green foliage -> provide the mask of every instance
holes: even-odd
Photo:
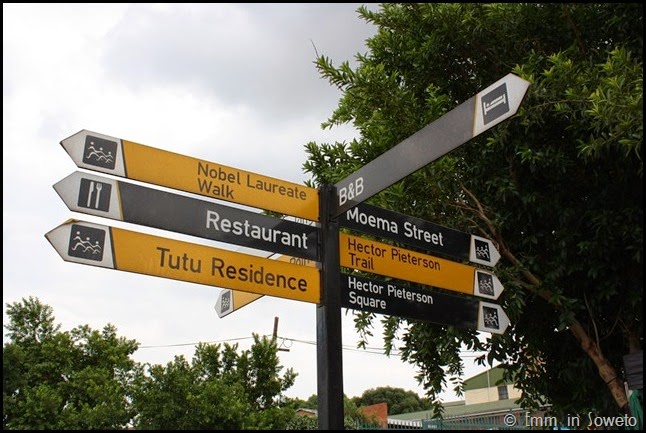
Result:
[[[344,430],[351,430],[358,429],[356,426],[370,424],[371,420],[362,413],[354,400],[344,395]],[[285,429],[290,430],[318,430],[318,419],[316,415],[312,416],[303,414],[298,414],[287,422]],[[318,396],[314,394],[305,401],[298,399],[299,404],[297,408],[308,408],[316,411],[318,403]],[[289,406],[294,407],[295,402],[293,401],[288,403]]]
[[[316,417],[312,417],[305,415],[296,415],[293,419],[289,421],[286,427],[286,430],[318,430],[318,420]]]
[[[59,332],[60,325],[56,325],[51,307],[44,305],[37,299],[31,297],[18,303],[8,304],[7,313],[10,322],[6,326],[10,341],[3,346],[3,429],[121,429],[126,427],[134,414],[127,398],[130,389],[131,371],[135,364],[129,357],[139,347],[135,341],[117,337],[115,328],[108,324],[101,332],[92,330],[87,326],[80,326],[69,332]]]
[[[431,406],[428,400],[422,398],[412,391],[408,391],[401,388],[385,387],[380,387],[367,390],[359,397],[355,397],[351,400],[359,407],[366,406],[382,403],[386,403],[388,408],[388,415],[401,414],[419,411],[428,410]]]
[[[481,340],[475,332],[426,323],[384,318],[386,348],[400,332],[403,338],[402,358],[418,367],[418,378],[438,410],[437,395],[463,373],[460,349],[488,350],[483,363],[503,362],[510,374],[517,373],[517,385],[523,392],[521,403],[530,408],[549,401],[557,413],[616,413],[617,407],[595,365],[569,330],[576,323],[599,345],[600,352],[621,375],[622,356],[642,342],[643,250],[643,4],[479,3],[383,3],[377,11],[360,8],[360,17],[376,26],[377,32],[367,43],[369,53],[355,56],[359,65],[352,71],[346,62],[337,67],[322,55],[316,62],[320,75],[345,93],[324,127],[352,123],[361,136],[349,143],[308,143],[305,170],[311,173],[314,184],[335,183],[511,71],[532,83],[517,115],[370,199],[373,204],[492,239],[504,255],[495,272],[506,288],[499,300],[513,323],[506,333]],[[370,332],[375,315],[360,315],[355,322],[361,336]]]
[[[282,392],[293,385],[296,375],[290,368],[281,377],[280,373],[283,368],[279,363],[276,343],[271,339],[254,335],[254,343],[250,349],[238,352],[238,345],[198,345],[191,364],[179,355],[165,366],[149,365],[139,369],[135,378],[136,387],[133,396],[133,405],[137,413],[134,427],[142,429],[189,430],[206,429],[283,429],[294,416],[294,411],[282,397]]]
[[[179,355],[165,366],[136,364],[130,357],[138,347],[137,341],[117,337],[115,328],[109,324],[100,331],[92,330],[86,324],[63,333],[55,323],[52,308],[31,297],[7,306],[9,342],[3,346],[3,428],[21,430],[64,430],[123,429],[133,426],[138,429],[182,430],[205,429],[285,429],[296,416],[294,403],[283,397],[283,392],[293,385],[296,375],[291,368],[282,373],[274,340],[254,335],[254,342],[250,349],[238,352],[237,345],[198,345],[191,363]]]

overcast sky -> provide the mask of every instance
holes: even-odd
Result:
[[[280,352],[281,363],[300,374],[286,395],[305,399],[317,392],[315,304],[266,296],[220,320],[213,308],[221,289],[189,283],[64,262],[44,236],[70,217],[173,238],[169,233],[71,212],[51,186],[78,169],[59,142],[84,129],[299,184],[310,178],[301,168],[307,157],[303,147],[310,141],[329,142],[353,139],[354,132],[350,127],[323,131],[320,126],[335,109],[341,92],[320,78],[313,63],[317,52],[330,58],[337,65],[367,51],[364,43],[375,31],[355,13],[360,4],[3,4],[3,307],[33,295],[52,308],[64,331],[86,323],[96,330],[113,323],[119,336],[137,340],[142,346],[134,355],[136,361],[166,364],[180,354],[191,360],[196,342],[238,342],[241,348],[249,348],[251,334],[271,335],[275,317],[279,317],[278,333],[288,351]],[[413,366],[379,353],[382,346],[381,329],[376,327],[369,351],[356,349],[357,337],[350,312],[343,312],[344,393],[351,397],[382,385],[425,393],[417,383]],[[485,370],[474,365],[474,354],[465,354],[466,378]],[[448,391],[444,400],[457,399]]]

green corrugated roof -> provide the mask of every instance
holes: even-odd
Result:
[[[474,376],[468,379],[464,380],[463,384],[464,388],[464,391],[498,386],[504,384],[511,384],[511,381],[502,382],[504,370],[500,367],[495,367],[491,369]]]
[[[463,401],[459,402],[450,402],[458,404],[444,404],[444,419],[456,416],[485,414],[489,413],[522,408],[519,404],[515,403],[515,399],[507,399],[475,404],[465,405]],[[415,420],[430,419],[432,415],[432,410],[395,415],[391,415],[387,418],[402,420]]]
[[[450,407],[445,408],[444,417],[446,418],[461,415],[466,415],[481,414],[505,410],[521,408],[520,404],[515,403],[516,399],[505,399],[482,403]]]
[[[443,403],[445,418],[462,415],[488,413],[488,412],[520,408],[520,405],[514,403],[515,399],[506,399],[482,403],[466,405],[464,401],[456,401]],[[489,370],[476,375],[463,381],[464,391],[498,386],[504,384],[509,384],[514,382],[506,381],[502,381],[504,370],[500,367],[494,367]],[[413,420],[428,419],[432,416],[432,411],[421,411],[404,414],[392,415],[388,418],[403,420]]]

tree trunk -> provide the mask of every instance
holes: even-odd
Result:
[[[598,370],[600,376],[607,386],[619,409],[625,413],[628,406],[628,401],[626,392],[622,382],[617,375],[617,371],[603,354],[598,345],[588,334],[580,323],[575,319],[568,328],[579,342],[582,349],[594,363]],[[524,279],[530,284],[524,286],[550,304],[551,293],[546,290],[537,290],[540,285],[540,280],[522,265],[520,262],[506,246],[502,238],[491,221],[487,216],[481,204],[473,194],[462,185],[463,189],[467,194],[476,204],[475,208],[463,203],[463,206],[477,215],[479,219],[483,221],[487,227],[487,232],[492,238],[496,240],[501,256],[508,260],[512,265],[520,267]],[[560,309],[563,307],[555,306],[556,308]]]
[[[597,367],[601,378],[607,385],[615,401],[621,410],[625,412],[628,401],[623,382],[618,378],[616,370],[608,361],[600,350],[597,344],[589,336],[578,321],[576,321],[568,327],[580,343],[582,348],[593,361]]]

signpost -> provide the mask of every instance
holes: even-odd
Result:
[[[514,74],[508,74],[454,109],[382,154],[335,185],[338,191],[334,216],[339,215],[458,147],[515,114],[530,83]]]
[[[46,237],[65,261],[207,285],[221,287],[319,304],[321,298],[320,287],[320,273],[317,268],[305,267],[221,249],[81,221],[71,220],[46,233]]]
[[[476,329],[480,331],[500,334],[504,333],[509,324],[509,320],[504,311],[499,305],[481,301],[475,298],[446,294],[416,287],[411,287],[395,283],[391,281],[380,281],[347,274],[341,274],[341,301],[343,307],[386,315],[394,316],[469,329]]]
[[[53,186],[70,210],[74,211],[176,232],[212,240],[235,244],[257,249],[288,254],[304,259],[318,260],[318,227],[307,225],[223,205],[116,180],[76,171]]]
[[[63,140],[61,144],[78,167],[175,189],[187,192],[313,220],[319,220],[318,191],[312,188],[211,162],[182,155],[86,130],[83,130]]]
[[[437,253],[460,260],[468,260],[473,263],[494,267],[500,258],[499,252],[491,241],[485,238],[469,234],[428,222],[424,220],[367,204],[362,203],[343,213],[339,218],[339,225],[379,237],[393,240],[400,243]]]
[[[65,261],[225,288],[215,305],[220,318],[264,295],[316,303],[319,430],[343,430],[343,388],[341,308],[345,307],[503,334],[510,321],[498,304],[340,273],[341,266],[490,299],[497,299],[504,288],[496,276],[482,269],[339,232],[339,225],[428,251],[486,266],[494,266],[501,257],[491,241],[372,206],[359,204],[515,114],[530,83],[510,73],[336,184],[323,186],[320,190],[84,130],[60,142],[78,167],[266,210],[321,223],[319,227],[273,218],[124,182],[77,172],[53,186],[70,210],[284,254],[291,259],[275,260],[71,219],[45,235]],[[320,268],[306,264],[321,261]]]
[[[496,276],[489,272],[459,263],[396,247],[388,244],[377,242],[342,233],[339,235],[340,255],[340,265],[346,267],[386,276],[472,295],[496,300],[504,288]]]

